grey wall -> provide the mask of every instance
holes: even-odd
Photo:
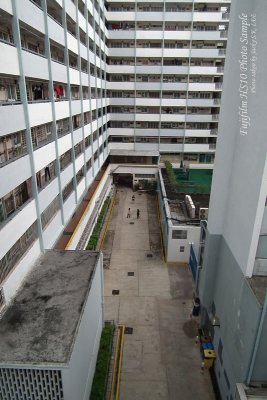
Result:
[[[214,327],[214,344],[217,355],[217,359],[215,365],[215,370],[217,379],[223,399],[231,393],[234,397],[234,391],[236,382],[244,382],[247,376],[249,366],[255,341],[262,308],[257,301],[234,256],[225,240],[221,237],[210,235],[208,231],[206,242],[208,255],[204,259],[203,267],[200,273],[200,283],[199,288],[202,307],[210,311],[213,307],[216,311],[216,315],[220,321],[220,327]],[[223,345],[222,356],[222,364],[218,355],[218,348],[220,339]],[[225,377],[225,370],[230,384],[230,389],[228,389]],[[266,345],[266,340],[262,345]]]
[[[211,196],[208,226],[211,233],[223,235],[244,273],[249,274],[253,267],[254,260],[267,191],[266,154],[267,150],[266,129],[266,90],[267,84],[266,63],[267,55],[266,26],[267,4],[266,0],[233,0],[231,7],[231,17],[223,89],[218,138]],[[256,33],[257,39],[255,64],[256,68],[256,89],[251,90],[253,77],[251,70],[252,64],[251,60],[254,56],[252,51],[253,29],[251,15],[256,13]],[[242,100],[247,102],[243,118],[250,117],[250,126],[242,132],[239,112],[239,108],[242,104]],[[240,18],[243,14],[247,15],[248,28],[243,26]],[[248,58],[248,63],[240,64],[244,57]],[[249,42],[242,42],[246,37]],[[241,89],[244,84],[246,89]],[[242,51],[246,55],[242,57]],[[241,50],[245,46],[246,50]]]
[[[267,315],[265,314],[264,322],[263,323],[263,327],[256,356],[255,363],[251,379],[252,382],[258,382],[262,383],[263,381],[266,385],[267,379]]]

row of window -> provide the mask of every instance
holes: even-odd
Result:
[[[50,50],[51,59],[57,62],[65,64],[68,62],[70,67],[78,69],[79,65],[79,56],[73,52],[65,48],[60,44],[50,39],[50,48],[46,49],[45,36],[40,32],[27,25],[21,21],[19,21],[21,44],[22,49],[40,56],[45,57]],[[0,41],[13,45],[14,45],[14,40],[12,24],[12,17],[3,11],[0,15]],[[97,67],[92,65],[91,63],[88,69],[88,61],[81,57],[80,62],[81,71],[86,72],[90,69],[90,75],[95,75],[92,72],[95,67],[96,70],[97,77],[104,76],[104,71]],[[101,50],[99,46],[94,41],[88,37],[88,49],[101,58],[104,63],[106,58],[105,52]],[[86,34],[79,27],[80,41],[87,47],[86,38]],[[68,27],[69,18],[66,22]]]
[[[218,77],[210,76],[194,75],[190,75],[189,80],[187,75],[135,75],[137,76],[124,74],[116,75],[111,75],[107,76],[108,81],[113,82],[147,82],[178,83],[188,83],[186,82],[193,83],[207,83],[222,82],[222,78]]]
[[[218,67],[217,72],[223,72],[222,68],[224,64],[224,59],[204,58],[200,57],[198,58],[194,57],[190,58],[186,56],[182,58],[169,58],[171,57],[166,58],[164,57],[160,58],[150,57],[151,58],[143,57],[144,58],[137,57],[136,59],[131,57],[127,57],[123,55],[124,56],[119,58],[117,57],[109,57],[107,60],[107,64],[112,65],[117,65],[140,66],[144,65],[153,66],[182,66],[189,67],[187,66],[213,67]],[[177,74],[179,74],[179,70],[177,70]]]
[[[228,7],[222,7],[218,5],[196,4],[192,4],[180,2],[172,2],[171,4],[165,3],[156,3],[151,4],[148,2],[133,3],[135,2],[125,4],[117,2],[119,4],[107,4],[106,7],[107,11],[123,11],[123,12],[127,11],[148,12],[163,12],[164,10],[167,12],[188,12],[192,11],[197,12],[224,12],[228,11]]]
[[[55,101],[72,99],[70,100],[76,100],[93,98],[105,98],[105,90],[95,87],[82,86],[74,85],[70,85],[70,93],[68,93],[68,89],[66,84],[58,83],[54,83],[53,90],[53,96]],[[17,78],[12,78],[1,76],[0,79],[0,105],[7,105],[15,102],[20,103],[21,101],[20,87]],[[26,86],[27,100],[28,102],[49,101],[50,99],[48,85],[48,81],[39,81],[26,79]]]
[[[176,153],[177,156],[182,158],[183,156],[184,161],[189,161],[195,163],[213,163],[214,161],[214,157],[215,157],[214,153],[184,153],[181,155],[180,153]],[[165,153],[166,157],[171,156],[173,155],[171,154]]]
[[[2,198],[0,200],[0,223],[8,219],[11,215],[28,201],[32,196],[32,178],[31,177],[11,191]],[[38,189],[41,190],[48,185],[50,181],[56,177],[56,161],[54,160],[36,173],[36,178]],[[74,158],[77,158],[84,150],[84,144],[86,149],[92,144],[91,141],[97,140],[99,133],[97,130],[94,134],[86,138],[85,143],[82,141],[74,146]],[[60,171],[66,168],[73,160],[72,148],[60,156]],[[94,161],[96,160],[106,147],[107,143],[106,142],[94,153]],[[83,171],[80,170],[76,175],[77,185],[83,177]],[[89,170],[93,162],[89,159],[86,164]]]
[[[32,191],[31,189],[32,185],[32,181],[30,177],[29,179],[24,182],[0,199],[0,223],[4,221],[20,207],[32,197]]]
[[[170,91],[135,91],[108,91],[107,96],[110,98],[133,98],[137,97],[152,98],[172,98],[187,99],[185,98],[192,99],[212,99],[216,100],[220,98],[220,94],[215,94],[212,92],[194,92],[192,91],[188,92],[188,98],[186,91],[175,91]]]
[[[0,139],[0,164],[9,162],[18,157],[27,153],[26,140],[26,133],[23,129],[23,131],[16,132],[9,135],[1,136]],[[31,135],[33,147],[34,149],[38,147],[46,144],[53,140],[52,129],[52,123],[48,123],[37,126],[31,128]],[[70,132],[70,118],[67,118],[56,121],[57,134],[58,138],[61,137]],[[91,111],[83,113],[84,125],[90,124],[90,119],[95,120],[102,116],[101,111],[105,116],[106,112],[106,108]],[[77,114],[72,117],[72,125],[74,130],[82,127],[82,114]],[[106,125],[104,125],[101,132],[106,130]]]
[[[201,22],[193,22],[193,26],[188,22],[174,22],[166,21],[164,25],[163,22],[138,22],[140,21],[133,22],[129,21],[123,22],[117,21],[107,22],[107,30],[129,30],[164,31],[189,31],[193,30],[198,31],[226,31],[228,26],[225,22],[229,16],[227,13],[222,16],[223,23],[220,21],[213,23],[206,21],[205,23]]]
[[[38,235],[37,230],[37,222],[31,225],[21,237],[11,248],[0,261],[0,285],[8,275],[13,269],[15,265],[19,260],[25,253],[36,239],[37,239]]]
[[[126,41],[108,41],[107,46],[110,48],[154,48],[152,49],[161,48],[181,49],[186,48],[204,48],[202,49],[216,48],[221,49],[226,47],[226,42],[204,40],[200,40],[186,41],[187,40],[182,41],[178,41],[172,40],[173,41],[163,40],[152,41],[142,40],[138,40],[135,42],[130,40]]]
[[[124,106],[110,106],[110,113],[117,113],[124,114],[122,113],[137,114],[161,114],[192,114],[207,115],[211,114],[215,115],[219,112],[219,108],[201,107],[188,107],[187,109],[184,107],[144,107],[138,106],[134,107],[134,106],[130,107]]]
[[[167,122],[145,121],[111,121],[108,123],[108,127],[113,128],[125,128],[148,129],[204,129],[211,130],[217,128],[217,123],[213,122],[214,123],[204,122]]]
[[[88,22],[100,37],[104,40],[104,32],[100,28],[99,24],[95,21],[90,11],[85,8],[85,4],[82,0],[78,0],[77,4],[78,10],[83,16],[88,18]],[[59,3],[54,0],[47,0],[47,12],[49,16],[62,26],[63,24],[63,8],[60,7]],[[70,15],[66,15],[67,25],[67,29],[69,33],[76,37],[76,33],[78,24],[72,19]],[[94,5],[96,11],[99,15],[103,22],[104,20],[104,14],[101,8],[99,3],[95,0]],[[38,7],[42,9],[42,4],[41,0],[32,0]],[[84,35],[86,35],[84,31],[80,29],[79,35],[81,42]]]
[[[215,149],[216,145],[216,138],[212,137],[182,137],[184,136],[176,137],[145,137],[137,136],[133,137],[133,136],[129,137],[117,136],[112,136],[109,138],[109,142],[132,143],[150,143],[173,144],[208,144],[214,146]]]

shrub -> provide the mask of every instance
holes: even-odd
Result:
[[[101,231],[106,214],[107,213],[110,202],[110,197],[108,196],[105,201],[102,207],[92,233],[90,237],[89,241],[87,245],[86,250],[95,250],[95,249],[97,245],[98,241]]]
[[[101,337],[96,366],[92,387],[90,398],[92,400],[103,400],[105,397],[107,380],[108,376],[110,360],[112,352],[112,344],[114,329],[114,325],[106,325],[103,329]]]

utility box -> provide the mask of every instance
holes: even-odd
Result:
[[[205,349],[203,350],[204,362],[204,367],[206,368],[210,368],[212,367],[214,362],[216,358],[216,352],[214,350],[210,349]]]

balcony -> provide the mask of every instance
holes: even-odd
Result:
[[[2,10],[0,10],[0,41],[1,41],[8,44],[14,45],[14,40],[12,30],[12,24],[11,17],[6,13]]]
[[[62,45],[62,47],[50,40],[50,46],[51,58],[52,60],[60,63],[65,65],[64,47]]]
[[[31,178],[29,178],[29,179],[18,186],[13,190],[0,199],[0,224],[5,221],[9,219],[12,214],[15,213],[16,210],[20,210],[21,208],[32,196],[31,189],[30,191],[31,185]]]
[[[69,119],[70,118],[67,118],[59,120],[56,122],[57,130],[57,134],[58,138],[64,136],[70,132]]]
[[[0,77],[0,105],[20,104],[21,102],[19,85],[17,79],[12,78]]]
[[[22,49],[40,56],[44,56],[45,54],[44,36],[39,32],[34,30],[30,27],[23,24],[22,23],[20,29],[21,43]]]
[[[16,4],[17,6],[17,16],[21,25],[22,24],[29,27],[37,32],[44,34],[45,32],[44,19],[43,12],[39,4],[38,5],[38,0],[35,3],[27,0],[21,0]]]
[[[43,168],[39,170],[36,174],[37,184],[39,192],[45,188],[56,176],[56,165],[55,161],[54,161],[50,163]]]
[[[26,154],[27,150],[26,143],[25,131],[20,131],[9,135],[3,136],[0,137],[0,167],[1,167],[6,164],[23,155]]]
[[[62,26],[62,8],[60,7],[59,6],[55,0],[47,0],[47,12],[49,16],[50,17],[58,24],[61,26]]]
[[[46,124],[34,127],[31,128],[31,132],[33,148],[36,148],[44,145],[52,141],[53,140],[52,133],[52,125],[53,124],[49,123],[47,124]]]

